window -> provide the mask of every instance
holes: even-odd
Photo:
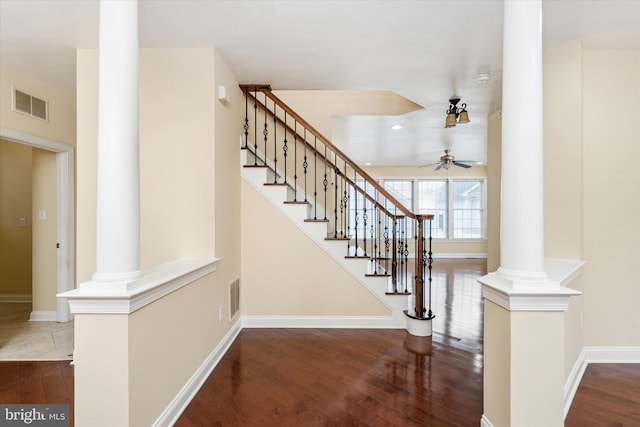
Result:
[[[378,181],[388,192],[408,209],[419,214],[430,214],[435,217],[430,227],[433,239],[472,240],[486,238],[485,197],[485,178],[450,178],[426,179],[402,178],[404,179],[382,179]],[[350,235],[355,238],[357,218],[357,231],[358,239],[369,238],[374,230],[377,213],[371,200],[366,200],[362,193],[350,189],[349,217]],[[383,197],[377,197],[377,191],[369,184],[366,189],[371,198],[383,202]],[[410,221],[404,231],[410,237],[414,235],[414,222]],[[358,180],[358,185],[364,190],[364,181]],[[366,211],[367,231],[365,227],[365,206]],[[391,224],[385,223],[383,227],[391,227]]]
[[[453,235],[454,239],[480,239],[484,237],[483,227],[484,221],[484,209],[482,181],[476,180],[453,180]]]
[[[432,236],[436,239],[486,239],[485,224],[485,201],[484,178],[473,178],[467,179],[447,178],[445,179],[422,179],[418,180],[417,203],[418,209],[417,213],[434,215],[434,220],[432,224]]]
[[[447,238],[448,234],[448,203],[447,180],[420,180],[418,184],[418,214],[430,214],[434,215],[434,220],[432,224],[432,238]]]

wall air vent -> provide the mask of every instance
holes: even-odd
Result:
[[[38,98],[23,91],[13,88],[13,103],[12,107],[13,111],[19,112],[48,122],[48,101]]]
[[[239,311],[240,305],[240,278],[233,280],[229,286],[229,294],[230,308],[229,312],[230,314],[230,319],[233,319]]]

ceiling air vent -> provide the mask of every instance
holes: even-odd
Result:
[[[48,101],[38,98],[20,90],[14,88],[13,93],[13,111],[23,113],[39,119],[47,121],[48,119]]]

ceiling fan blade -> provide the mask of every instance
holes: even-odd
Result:
[[[424,164],[426,165],[417,166],[417,168],[421,168],[435,165],[439,164],[441,162],[433,162],[435,163]]]
[[[443,167],[443,163],[440,163],[434,170],[434,171],[438,171],[439,170]]]
[[[453,164],[460,167],[466,168],[470,168],[473,166],[462,163],[461,163],[458,161],[453,161]]]

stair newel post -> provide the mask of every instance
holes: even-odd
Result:
[[[287,124],[287,112],[285,109],[284,114],[284,135],[283,146],[284,168],[284,183],[287,184],[287,158],[288,152],[287,154],[288,149],[287,130],[288,129]]]
[[[427,318],[431,319],[435,317],[432,311],[432,265],[433,261],[432,244],[432,230],[433,220],[431,217],[429,220],[429,237],[428,252],[426,257],[423,256],[427,264],[428,272],[428,307]]]
[[[243,148],[246,149],[248,148],[248,133],[249,129],[248,108],[248,98],[249,94],[248,92],[248,88],[243,88],[243,90],[245,97],[245,110],[244,131],[244,144]]]
[[[424,271],[425,259],[424,254],[425,250],[424,245],[425,241],[424,236],[424,219],[419,215],[416,220],[418,230],[417,235],[416,261],[415,282],[415,287],[414,291],[415,299],[415,317],[419,319],[424,318],[425,309],[424,306]]]
[[[308,202],[307,198],[308,190],[307,186],[308,168],[307,144],[307,130],[305,126],[303,136],[303,160],[302,167],[303,165],[304,185],[304,202]]]
[[[339,170],[337,166],[337,160],[335,152],[334,155],[334,170],[334,238],[338,238],[338,229],[339,225],[338,216],[338,203],[339,187],[338,182],[339,174]],[[340,204],[341,206],[341,201]]]
[[[297,141],[298,137],[297,128],[297,120],[294,120],[294,160],[293,158],[294,166],[294,197],[293,201],[297,203]]]
[[[267,165],[267,157],[268,153],[267,149],[268,135],[269,134],[267,118],[268,117],[267,113],[268,113],[267,103],[268,101],[266,93],[265,92],[264,113],[264,127],[263,131],[264,141],[264,151],[263,155],[264,157],[263,161],[264,165]]]
[[[276,184],[278,179],[277,166],[277,110],[277,105],[274,101],[273,120],[273,130],[274,152],[273,150],[274,156],[274,184]],[[285,131],[286,133],[286,128]]]
[[[313,152],[314,160],[314,171],[313,175],[314,175],[313,179],[314,185],[314,194],[313,192],[314,200],[314,220],[317,220],[317,165],[317,138],[314,134],[314,148]]]
[[[258,149],[257,140],[257,112],[258,108],[257,103],[257,88],[258,87],[254,88],[254,141],[254,166],[258,166],[258,154],[257,147]]]

